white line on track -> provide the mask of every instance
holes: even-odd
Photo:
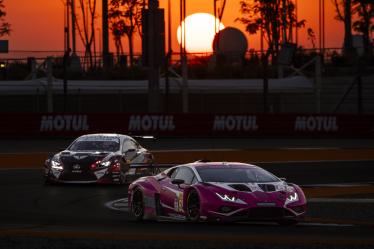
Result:
[[[310,222],[312,223],[304,222],[297,224],[300,226],[305,226],[309,227],[313,226],[318,227],[323,227],[321,226],[326,227],[353,227],[356,225],[352,224],[343,224],[327,223],[316,223]]]
[[[117,211],[127,212],[129,211],[128,204],[128,198],[121,198],[123,199],[119,199],[108,202],[104,204],[107,208]]]
[[[307,200],[309,204],[310,203],[363,203],[369,203],[374,204],[374,199],[364,198],[311,198]]]
[[[281,161],[256,161],[253,163],[272,164],[283,164],[290,163],[291,165],[297,163],[335,163],[354,162],[370,162],[374,161],[373,159],[369,159],[369,158],[367,159],[350,159],[342,160],[344,159],[338,160],[328,160],[330,159],[322,160],[299,160]]]
[[[106,207],[112,210],[124,212],[129,212],[128,203],[128,198],[122,198],[105,203]],[[352,224],[346,224],[326,223],[306,222],[302,222],[298,224],[298,226],[311,227],[353,227],[356,225]],[[312,202],[316,202],[322,201],[323,202],[329,200],[329,198],[315,198],[307,201],[311,202],[310,200],[312,200]],[[261,224],[259,225],[269,224],[269,222],[247,222],[250,224]],[[340,200],[348,201],[351,199],[337,199]],[[374,199],[368,199],[371,201],[374,203]],[[367,199],[356,199],[359,200],[369,200]]]
[[[352,183],[341,183],[323,184],[312,184],[300,185],[303,187],[359,187],[374,186],[374,182],[368,182],[354,183],[350,182]]]

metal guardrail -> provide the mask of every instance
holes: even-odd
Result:
[[[9,63],[14,62],[27,62],[28,58],[33,58],[37,60],[44,60],[48,57],[62,58],[64,54],[64,51],[54,50],[48,51],[16,50],[12,50],[7,54],[3,54],[0,56],[0,60],[5,61]],[[341,56],[343,52],[342,48],[325,48],[324,51],[324,58],[325,62],[330,62],[334,56]],[[216,53],[212,52],[204,52],[200,53],[188,53],[187,56],[188,60],[193,60],[197,58],[205,58],[213,56]],[[249,59],[256,57],[260,57],[263,51],[250,49],[245,53],[244,58]],[[319,53],[318,49],[312,49],[302,49],[297,50],[297,53],[301,53],[307,56]],[[121,58],[127,58],[130,56],[128,54],[124,54],[118,55],[116,53],[112,53],[113,61],[114,65],[121,62]],[[178,64],[180,60],[180,53],[177,52],[173,52],[171,61],[175,64]],[[92,57],[101,65],[102,53],[93,53]],[[86,57],[84,51],[77,51],[76,55],[78,56],[83,63]],[[141,62],[141,53],[134,53],[135,62]]]

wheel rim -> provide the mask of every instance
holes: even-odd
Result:
[[[134,193],[132,204],[132,209],[135,216],[138,217],[142,216],[143,212],[143,203],[142,194],[139,190]]]
[[[199,216],[200,206],[198,195],[195,193],[191,193],[188,198],[188,208],[187,206],[188,216],[191,218],[197,218]]]

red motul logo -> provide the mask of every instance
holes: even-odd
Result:
[[[129,121],[128,130],[131,131],[171,131],[175,130],[174,117],[171,115],[131,115]]]
[[[251,116],[245,115],[230,115],[226,116],[215,116],[215,118],[213,126],[213,130],[216,131],[257,131],[259,128],[257,122],[257,117],[255,116],[249,115]]]
[[[62,131],[87,131],[89,128],[87,115],[45,115],[41,117],[40,132]]]
[[[337,124],[337,117],[335,116],[298,116],[296,117],[295,126],[295,131],[307,131],[312,132],[316,131],[329,132],[335,132],[339,130],[339,128]]]

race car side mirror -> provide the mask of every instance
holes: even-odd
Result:
[[[285,178],[279,178],[280,180],[286,182],[287,179]]]
[[[178,185],[178,186],[184,183],[185,181],[182,179],[174,179],[170,182],[173,183],[171,184]]]

